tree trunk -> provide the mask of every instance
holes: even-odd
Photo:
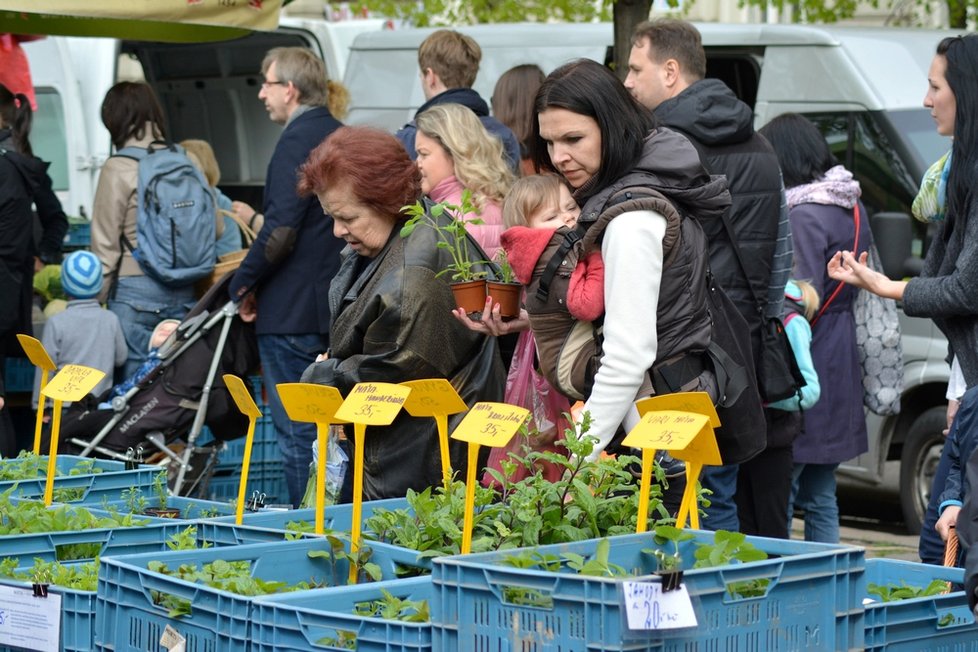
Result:
[[[963,29],[967,28],[967,2],[964,0],[947,0],[949,21],[949,27]]]
[[[631,49],[631,38],[634,28],[640,23],[648,19],[651,11],[652,0],[616,0],[613,6],[614,34],[614,70],[622,81],[627,76],[629,54]]]

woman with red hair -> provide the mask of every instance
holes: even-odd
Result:
[[[327,217],[332,219],[334,235],[346,241],[340,268],[330,284],[330,351],[306,370],[301,380],[337,387],[344,396],[359,382],[400,382],[430,378],[447,378],[470,407],[477,401],[502,401],[505,378],[495,339],[469,330],[451,316],[456,304],[447,281],[435,276],[451,262],[449,252],[436,246],[437,236],[432,228],[419,228],[403,239],[399,230],[406,218],[401,209],[422,197],[419,170],[397,139],[386,133],[369,127],[341,127],[314,150],[300,171],[299,192],[317,195]],[[441,483],[441,464],[436,424],[432,418],[413,418],[402,411],[391,426],[367,429],[364,456],[364,499],[403,497],[408,489],[421,490]],[[465,449],[453,441],[449,447],[453,471],[465,472]],[[463,415],[457,415],[449,427],[454,428]]]

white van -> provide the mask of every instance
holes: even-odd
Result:
[[[110,136],[100,120],[100,106],[105,94],[114,83],[126,79],[145,79],[156,91],[163,106],[169,137],[178,141],[187,138],[202,138],[213,145],[222,174],[221,189],[233,198],[260,205],[266,167],[282,127],[270,122],[262,102],[256,98],[261,82],[260,64],[267,50],[277,46],[306,46],[323,58],[330,79],[342,79],[351,42],[361,32],[381,29],[386,21],[375,19],[329,22],[319,19],[283,17],[276,32],[255,32],[239,39],[210,43],[175,44],[86,37],[51,37],[23,44],[29,60],[38,101],[31,141],[38,156],[51,163],[51,177],[68,216],[89,217],[100,167],[111,152]]]
[[[823,130],[837,158],[858,176],[884,265],[893,279],[918,273],[929,236],[927,228],[909,217],[911,203],[924,169],[950,148],[950,141],[937,135],[928,111],[922,107],[927,71],[938,41],[951,32],[888,28],[860,28],[698,23],[707,50],[707,76],[721,78],[741,99],[754,108],[757,128],[784,112],[803,112]],[[899,492],[908,529],[918,531],[942,443],[948,366],[946,341],[931,320],[902,317],[906,387],[900,416],[884,418],[869,413],[870,452],[842,466],[840,474],[873,485],[882,485],[886,461],[900,462]],[[424,100],[418,79],[417,47],[432,30],[364,33],[354,41],[345,80],[352,93],[350,123],[367,123],[394,131],[408,121]],[[482,66],[474,87],[488,102],[497,77],[514,65],[536,62],[546,73],[574,58],[587,57],[606,64],[610,60],[613,32],[611,24],[499,24],[457,28],[475,38],[483,50]]]

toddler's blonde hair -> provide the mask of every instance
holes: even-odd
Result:
[[[563,182],[557,175],[548,173],[521,177],[515,182],[506,196],[502,206],[502,217],[505,228],[510,228],[514,226],[528,226],[530,216],[546,204],[559,202],[559,193],[560,187]]]

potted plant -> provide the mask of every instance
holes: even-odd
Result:
[[[436,233],[438,247],[447,250],[452,261],[442,270],[437,273],[436,278],[449,272],[451,280],[450,284],[458,306],[469,312],[480,312],[484,309],[486,297],[486,272],[482,268],[487,262],[483,260],[472,260],[472,249],[465,226],[466,223],[481,224],[480,219],[464,220],[454,217],[477,211],[477,207],[473,204],[470,191],[464,189],[459,206],[444,201],[427,207],[420,201],[401,209],[410,217],[400,231],[401,237],[408,237],[419,224],[433,229]]]
[[[153,490],[157,498],[157,507],[146,508],[143,513],[150,516],[154,516],[162,518],[180,518],[181,514],[181,510],[176,508],[168,507],[169,489],[167,483],[167,475],[166,471],[162,471],[154,477]]]
[[[522,285],[516,280],[505,250],[500,248],[496,256],[495,262],[499,278],[487,281],[487,295],[500,305],[500,314],[503,319],[511,319],[519,316],[522,291]]]

